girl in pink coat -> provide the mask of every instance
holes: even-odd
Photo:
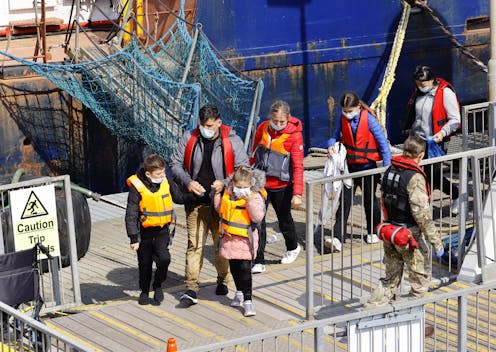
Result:
[[[262,171],[241,166],[235,172],[224,193],[217,193],[214,198],[214,206],[220,215],[221,239],[219,243],[219,256],[229,260],[230,270],[234,280],[237,290],[231,306],[244,308],[244,316],[256,316],[252,301],[252,278],[251,267],[252,261],[256,255],[258,247],[258,231],[257,224],[263,220],[265,213],[264,185],[266,177]]]

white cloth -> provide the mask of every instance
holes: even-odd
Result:
[[[352,184],[352,179],[346,179],[325,183],[322,194],[322,204],[316,224],[315,231],[321,225],[325,225],[334,214],[338,208],[343,182],[346,188],[351,188]],[[323,176],[328,177],[337,177],[349,173],[346,160],[346,148],[342,143],[336,142],[334,146],[335,152],[330,156],[325,165]],[[331,204],[329,206],[329,200],[332,200]]]

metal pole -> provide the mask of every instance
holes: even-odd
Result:
[[[255,115],[257,115],[257,112],[256,112],[258,104],[258,100],[260,88],[260,81],[257,81],[256,88],[253,99],[247,130],[244,143],[245,149],[249,154],[251,135],[253,134],[251,133],[254,126]]]
[[[81,304],[81,294],[80,289],[78,269],[76,237],[75,232],[74,219],[72,197],[71,190],[70,179],[69,175],[64,175],[64,186],[66,202],[67,212],[67,220],[68,230],[70,249],[70,258],[72,277],[73,285],[74,299],[76,304]]]
[[[465,241],[466,231],[465,227],[466,221],[466,209],[468,209],[468,185],[468,158],[463,156],[460,162],[461,164],[459,169],[460,175],[460,187],[459,208],[458,229],[459,227],[458,240],[458,255],[457,268],[459,272],[463,263],[463,259],[465,255]]]
[[[490,54],[490,59],[488,63],[488,81],[489,87],[488,86],[489,97],[489,102],[496,101],[496,0],[490,0],[490,29],[491,37],[490,41],[491,45]]]
[[[323,341],[324,335],[323,328],[321,325],[320,327],[316,327],[314,330],[314,351],[317,352],[323,352],[324,350],[324,346]]]
[[[472,158],[472,175],[474,191],[474,209],[475,213],[474,222],[476,234],[476,239],[478,262],[481,272],[483,282],[485,278],[485,266],[486,262],[484,240],[483,216],[482,195],[480,174],[479,159],[474,156]]]
[[[41,49],[41,53],[43,57],[43,63],[47,63],[46,50],[46,13],[45,0],[41,0]]]
[[[79,62],[80,48],[80,33],[79,24],[80,18],[81,0],[76,0],[76,12],[75,16],[76,26],[75,45],[74,60],[77,64]]]
[[[313,268],[314,264],[313,251],[314,238],[313,221],[313,184],[306,184],[306,255],[306,319],[311,321],[314,317],[314,312],[313,289],[314,284],[313,281]]]
[[[198,39],[199,33],[201,29],[201,24],[197,24],[194,28],[194,33],[190,50],[185,65],[185,69],[182,76],[181,81],[182,84],[186,83],[187,77],[188,76],[196,46]]]
[[[467,296],[459,296],[458,299],[458,346],[457,351],[467,351],[466,347],[467,335]]]

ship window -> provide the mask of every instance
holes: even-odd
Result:
[[[488,29],[490,25],[490,21],[488,16],[480,16],[482,17],[468,18],[466,22],[466,29],[467,31],[474,30]]]

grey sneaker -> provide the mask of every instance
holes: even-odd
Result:
[[[242,292],[240,291],[236,291],[235,295],[230,304],[233,307],[240,307],[243,305],[244,297]]]
[[[244,312],[244,316],[246,317],[255,316],[256,314],[255,310],[254,310],[252,301],[251,300],[247,300],[243,302]]]

